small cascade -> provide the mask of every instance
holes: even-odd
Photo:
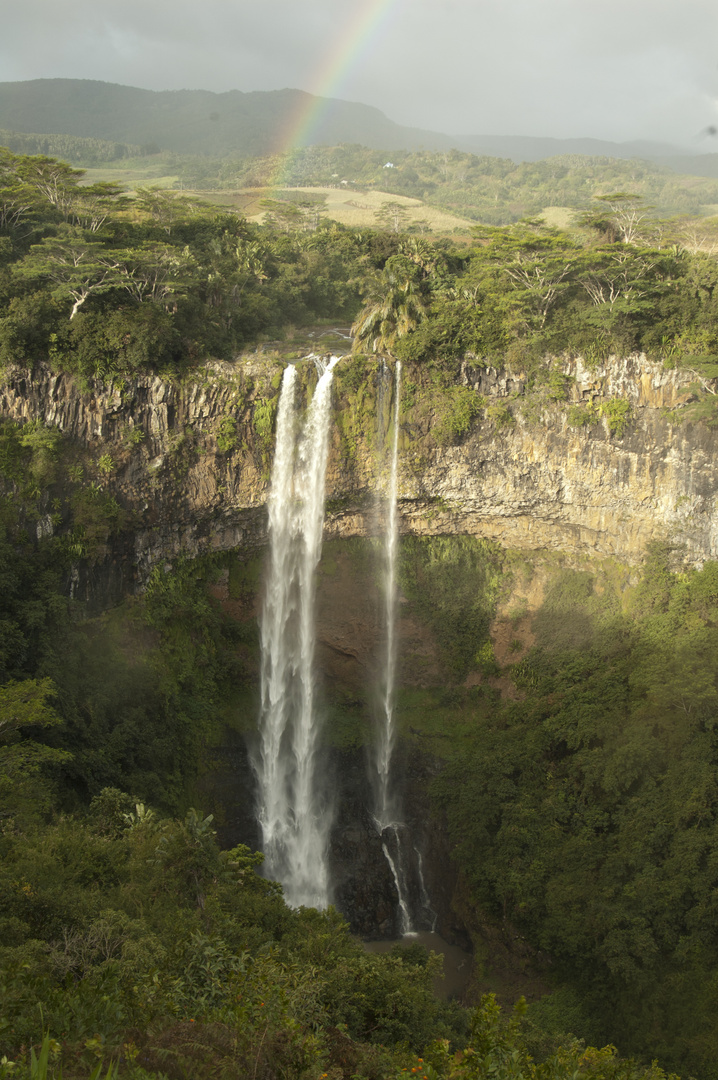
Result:
[[[268,509],[270,550],[266,592],[260,620],[261,640],[261,705],[258,748],[253,761],[258,784],[258,815],[268,876],[281,882],[289,905],[325,908],[330,900],[326,848],[331,814],[321,798],[316,776],[319,724],[314,702],[313,664],[315,644],[315,575],[321,552],[324,515],[324,496],[333,370],[339,358],[333,357],[322,371],[303,424],[299,420],[296,401],[297,371],[292,364],[284,370],[278,410],[276,444]]]
[[[390,824],[381,830],[382,840],[382,850],[392,873],[398,898],[400,919],[400,933],[404,936],[413,933],[413,925],[409,903],[409,890],[402,858],[402,852],[400,838],[400,831],[404,826],[400,824]]]
[[[421,901],[423,921],[427,926],[423,927],[431,932],[435,932],[438,919],[437,914],[431,905],[430,898],[427,890],[423,873],[423,859],[421,853],[418,848],[414,847],[414,851],[417,862],[418,879]]]

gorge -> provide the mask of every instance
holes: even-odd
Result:
[[[480,224],[445,235],[386,211],[379,228],[347,227],[324,217],[318,191],[273,191],[263,223],[172,189],[138,189],[135,198],[64,163],[5,151],[0,252],[0,986],[0,1074],[25,1076],[32,1053],[69,1078],[120,1072],[133,1080],[234,1075],[266,1080],[401,1080],[403,1076],[666,1080],[664,1070],[715,1080],[718,1057],[718,564],[716,434],[718,423],[718,276],[710,223],[656,220],[608,169],[565,164],[588,212],[562,228],[524,217],[512,170],[489,164],[500,190],[481,181]],[[420,190],[433,169],[458,211],[467,160],[406,159]],[[437,995],[436,935],[458,952],[467,979]],[[372,161],[353,148],[341,167],[317,163],[339,174]]]
[[[259,743],[252,742],[253,719],[245,718],[258,794],[240,761],[238,806],[223,806],[226,839],[263,843],[269,875],[282,879],[290,903],[323,905],[334,898],[358,932],[373,935],[432,928],[437,916],[447,936],[464,933],[452,905],[456,881],[441,828],[433,843],[424,789],[435,764],[427,740],[396,728],[395,669],[403,690],[456,680],[426,619],[397,612],[397,544],[401,536],[475,538],[492,544],[504,571],[495,596],[485,652],[501,665],[524,654],[534,640],[531,622],[560,566],[579,573],[597,565],[627,588],[652,541],[670,545],[676,565],[699,566],[718,554],[713,433],[697,424],[679,424],[681,405],[690,400],[690,376],[635,356],[589,367],[577,359],[563,362],[565,401],[528,391],[522,372],[482,367],[467,355],[453,381],[438,387],[413,368],[395,368],[391,393],[381,363],[347,358],[324,363],[320,379],[311,360],[289,364],[257,353],[233,365],[212,365],[201,380],[174,385],[152,377],[79,388],[67,377],[42,369],[8,371],[0,392],[3,414],[22,422],[35,421],[58,428],[86,469],[109,453],[113,466],[101,481],[126,512],[122,529],[106,527],[90,557],[77,561],[68,589],[97,610],[145,587],[155,566],[170,567],[177,558],[231,552],[256,564],[267,541],[265,503],[274,461],[269,514],[270,559],[261,625],[261,722]],[[347,714],[373,715],[374,736],[354,732],[347,748],[319,746],[313,714],[331,712],[339,699],[350,701]],[[238,603],[228,581],[233,570],[222,572],[213,591],[225,608],[252,621],[262,604],[256,584]],[[459,681],[507,688],[474,658]],[[601,402],[629,402],[619,432],[598,415]],[[213,805],[231,799],[229,781],[209,781]],[[295,398],[309,395],[313,403],[301,435]],[[593,409],[593,423],[571,426],[569,409]],[[48,511],[34,525],[39,537],[61,524]],[[470,405],[467,432],[454,435],[450,423]],[[383,555],[377,556],[372,539],[383,516]],[[333,792],[315,782],[320,755]],[[406,785],[408,827],[395,793]],[[327,864],[326,822],[337,812]],[[426,885],[422,876],[421,844],[429,843]],[[330,547],[320,566],[322,531]],[[314,652],[323,687],[314,686]],[[521,557],[525,562],[520,574],[507,569]],[[383,597],[374,577],[382,563]],[[320,567],[316,602],[311,580]],[[386,492],[377,516],[376,491]],[[290,492],[304,496],[298,512]],[[259,827],[251,825],[256,798]]]
[[[241,869],[250,849],[264,848],[268,877],[279,877],[291,904],[335,905],[357,935],[386,944],[410,930],[431,930],[474,953],[469,1001],[492,989],[508,1004],[523,995],[535,1009],[561,1008],[573,1030],[596,1042],[613,1037],[642,1053],[711,1054],[710,1016],[695,997],[710,994],[711,964],[682,966],[682,940],[709,940],[715,687],[716,531],[714,429],[697,415],[694,374],[635,354],[593,364],[576,357],[554,358],[544,373],[486,366],[468,354],[449,371],[361,356],[299,358],[266,349],[173,381],[147,376],[80,382],[43,366],[6,368],[0,389],[8,514],[14,506],[17,556],[5,545],[6,605],[21,596],[26,640],[40,628],[47,553],[61,553],[63,599],[51,600],[42,669],[56,682],[68,730],[54,745],[71,747],[67,786],[80,800],[127,799],[120,787],[143,802],[125,817],[142,824],[148,804],[212,814],[225,856]],[[209,819],[190,811],[185,828],[195,851]],[[665,1039],[639,1013],[645,1000],[664,1019]],[[246,893],[250,935],[260,933],[254,902]],[[31,570],[13,581],[13,559],[22,556]],[[204,891],[191,902],[209,926]]]

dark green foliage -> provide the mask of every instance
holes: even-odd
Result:
[[[339,228],[323,229],[306,238],[251,226],[231,215],[222,215],[179,194],[151,188],[138,191],[134,204],[136,221],[127,216],[127,201],[112,184],[80,186],[82,172],[52,158],[20,156],[0,147],[0,236],[5,277],[0,283],[0,363],[30,363],[43,359],[87,378],[144,371],[179,372],[211,357],[231,357],[242,344],[264,333],[282,334],[282,327],[324,319],[351,320],[358,307],[357,281],[362,244],[338,242]]]
[[[498,551],[491,543],[468,537],[407,538],[401,543],[399,577],[401,589],[421,618],[434,629],[446,669],[453,679],[461,679],[477,662],[477,657],[488,637],[489,624],[494,612],[499,580]]]
[[[63,369],[76,372],[87,378],[108,378],[119,373],[125,374],[172,370],[181,367],[182,347],[177,325],[168,312],[149,304],[142,304],[132,307],[124,306],[111,311],[81,313],[70,323],[64,323],[51,338],[50,359]]]
[[[713,924],[718,865],[714,856],[718,826],[715,811],[715,777],[718,770],[718,609],[715,605],[717,565],[676,578],[667,568],[665,551],[655,549],[628,614],[585,573],[565,571],[557,576],[533,625],[537,646],[512,669],[521,700],[504,705],[477,729],[472,747],[446,769],[436,788],[449,814],[456,851],[482,902],[498,916],[514,921],[538,947],[549,951],[561,976],[576,987],[603,1040],[609,1031],[624,1049],[657,1054],[673,1065],[712,1077],[715,1048],[712,1018],[715,967],[718,962]],[[689,996],[691,1006],[678,1007],[673,995]]]
[[[58,306],[46,292],[34,292],[12,298],[0,317],[0,364],[5,365],[9,363],[26,364],[47,358],[53,334],[58,324]]]
[[[72,496],[72,527],[67,535],[32,543],[22,528],[26,504],[6,499],[0,532],[0,672],[3,684],[15,679],[17,687],[47,685],[48,676],[54,683],[53,713],[62,724],[42,735],[33,723],[13,737],[12,755],[40,761],[40,746],[44,746],[43,773],[55,762],[64,777],[66,802],[94,794],[107,785],[117,786],[168,808],[183,805],[217,723],[228,715],[231,689],[244,678],[234,652],[235,624],[226,622],[205,589],[211,566],[179,566],[175,574],[157,573],[142,604],[129,604],[94,620],[76,620],[61,587],[69,559],[97,557],[123,517],[117,502],[96,484],[77,487]],[[26,473],[25,498],[58,467],[56,431],[31,424],[19,430],[10,424],[0,432],[0,448],[7,477]]]
[[[388,1068],[393,1054],[381,1046],[411,1045],[417,1051],[434,1036],[459,1037],[466,1028],[461,1009],[436,1002],[432,994],[429,958],[367,955],[333,911],[287,910],[278,887],[255,874],[261,858],[242,846],[226,852],[218,849],[211,819],[191,809],[182,820],[162,820],[141,804],[129,811],[122,792],[108,789],[94,799],[87,819],[60,819],[41,829],[19,832],[12,821],[2,837],[3,859],[0,875],[0,923],[4,929],[0,960],[4,1007],[0,1030],[0,1050],[12,1056],[36,1038],[38,1004],[46,1027],[63,1040],[65,1066],[94,1039],[105,1053],[115,1055],[134,1046],[154,1074],[192,1060],[193,1048],[183,1037],[178,1025],[196,1025],[193,1035],[205,1051],[199,1062],[231,1062],[243,1074],[260,1061],[263,1075],[316,1075],[335,1053],[330,1032],[339,1028],[361,1076],[377,1076],[370,1063],[377,1058]],[[219,1039],[220,1027],[232,1038]]]
[[[4,149],[0,158],[0,236],[4,269],[0,284],[0,363],[31,363],[41,359],[86,377],[153,371],[180,373],[211,357],[231,358],[245,343],[324,319],[355,323],[361,347],[393,352],[403,360],[454,369],[467,351],[483,362],[509,362],[534,377],[547,354],[580,353],[588,363],[637,349],[648,350],[672,363],[687,363],[704,379],[706,359],[718,352],[714,317],[715,269],[709,257],[670,247],[653,248],[645,229],[597,236],[584,228],[567,235],[526,217],[508,228],[476,227],[470,249],[408,236],[399,231],[354,231],[318,219],[309,224],[294,201],[280,203],[297,217],[258,227],[174,192],[151,188],[138,191],[130,217],[126,198],[112,184],[81,186],[82,172],[52,158],[21,156]],[[618,230],[626,211],[622,203],[609,206]],[[623,420],[610,417],[615,435],[622,436]],[[431,168],[452,172],[454,158]]]

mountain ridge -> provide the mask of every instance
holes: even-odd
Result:
[[[358,144],[379,150],[460,150],[488,156],[501,156],[520,162],[567,154],[648,159],[680,170],[683,158],[698,164],[714,155],[690,155],[677,146],[640,140],[621,143],[589,138],[559,139],[549,137],[469,134],[451,135],[397,124],[376,107],[334,98],[320,98],[303,91],[289,88],[267,91],[151,90],[96,80],[50,78],[0,83],[0,128],[20,134],[62,134],[111,140],[186,154],[257,156],[288,149],[290,145],[319,145]],[[316,111],[310,134],[294,142],[291,137],[300,122],[312,110]]]

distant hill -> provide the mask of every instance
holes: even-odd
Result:
[[[284,151],[301,117],[315,113],[310,135],[298,144],[330,146],[352,144],[383,151],[460,151],[509,159],[517,163],[567,155],[653,160],[682,173],[716,176],[713,154],[691,156],[674,146],[637,140],[621,143],[586,138],[570,139],[485,135],[450,135],[397,125],[375,107],[334,99],[320,99],[299,90],[215,93],[201,90],[154,91],[93,80],[41,79],[0,83],[0,129],[13,133],[72,136],[118,144],[118,156],[125,156],[121,144],[148,151],[161,150],[184,155],[207,155],[215,158],[261,156]]]
[[[481,135],[463,135],[457,137],[461,148],[480,155],[510,158],[514,162],[535,161],[557,156],[574,155],[593,157],[608,157],[616,159],[641,159],[667,163],[668,159],[682,158],[681,150],[673,145],[639,140],[618,143],[610,141],[588,138],[559,139],[544,137]]]
[[[93,138],[77,136],[64,133],[53,134],[21,133],[10,131],[0,128],[0,146],[6,147],[16,154],[48,156],[66,161],[97,165],[109,162],[116,162],[126,158],[134,158],[142,155],[143,147]]]
[[[375,149],[451,149],[455,142],[449,136],[398,126],[375,107],[331,99],[324,102],[298,90],[260,92],[152,91],[91,80],[44,79],[24,82],[0,83],[0,128],[15,132],[53,134],[58,133],[158,148],[182,154],[206,154],[217,157],[236,155],[256,156],[282,151],[298,119],[316,106],[318,114],[311,141],[318,144],[356,143]]]

